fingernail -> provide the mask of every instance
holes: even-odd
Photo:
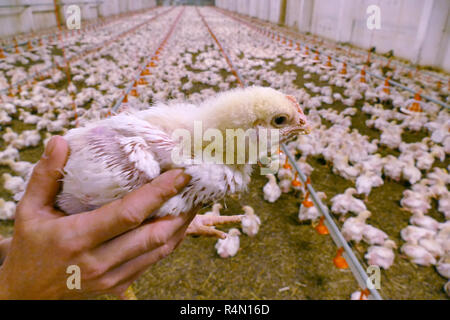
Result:
[[[48,159],[52,154],[55,149],[55,148],[57,144],[57,139],[56,137],[52,137],[47,144],[43,157],[43,158]]]
[[[185,187],[187,183],[191,180],[191,176],[183,172],[185,171],[181,170],[180,169],[180,173],[176,176],[174,184],[176,189],[179,190],[180,190]]]

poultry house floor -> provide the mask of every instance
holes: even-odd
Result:
[[[221,259],[214,250],[215,238],[187,238],[174,253],[151,267],[132,285],[139,299],[349,299],[351,293],[360,289],[350,270],[338,270],[333,263],[337,248],[330,236],[319,235],[310,224],[299,224],[297,216],[301,199],[296,193],[283,194],[276,203],[271,204],[263,200],[262,189],[267,180],[256,167],[248,193],[239,198],[229,197],[223,201],[224,207],[221,213],[225,215],[241,214],[243,205],[251,205],[262,222],[259,233],[253,238],[244,235],[240,237],[241,246],[237,256],[227,259]],[[394,264],[389,270],[382,270],[380,295],[385,299],[448,299],[441,288],[446,281],[431,267],[419,267],[405,259],[397,252]],[[411,214],[402,210],[398,204],[407,185],[385,180],[384,185],[373,190],[366,205],[373,215],[370,219],[371,224],[382,229],[397,243],[401,243],[400,230],[407,225]],[[327,194],[327,205],[332,197],[350,187],[352,183],[332,173],[331,167],[321,158],[309,158],[308,161],[314,168],[311,178],[314,188]],[[294,66],[280,56],[280,60],[273,69],[278,73],[293,70],[297,73],[296,85],[301,88],[304,82],[313,82],[317,85],[329,85],[319,81],[315,75],[307,81],[303,79],[303,69]],[[380,132],[369,128],[364,123],[369,117],[360,110],[352,118],[352,126],[371,139],[379,138]],[[37,162],[43,150],[42,141],[39,146],[20,151],[21,160]],[[14,221],[0,221],[0,235],[13,235]],[[403,140],[407,142],[419,141],[428,134],[424,131],[417,133],[404,132]],[[16,133],[36,127],[24,124],[15,117],[10,126]],[[363,266],[367,266],[363,257],[367,247],[359,245],[352,247]],[[208,88],[219,89],[202,83],[194,83],[193,87],[184,93],[189,94]],[[442,222],[442,215],[437,212],[435,201],[429,215]],[[322,106],[340,111],[345,108],[340,102]],[[0,197],[10,201],[11,195],[0,184]],[[448,156],[444,162],[436,161],[434,165],[445,168],[450,164]],[[396,154],[395,150],[379,148],[381,154]],[[6,172],[12,173],[7,166],[0,166],[0,175]],[[219,73],[224,79],[231,74],[223,68]],[[200,51],[193,53],[193,64]],[[204,50],[218,50],[211,45]],[[341,88],[333,87],[333,92],[340,92]],[[363,101],[358,101],[356,106],[359,110]],[[191,66],[185,65],[187,69],[195,71]],[[0,134],[4,133],[5,127],[1,128]],[[237,58],[241,58],[248,53],[243,53]],[[306,89],[311,96],[315,94]],[[40,131],[44,139],[45,133]],[[0,147],[4,148],[2,140]]]

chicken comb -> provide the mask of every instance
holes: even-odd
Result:
[[[300,106],[295,97],[290,95],[286,95],[286,98],[292,102],[294,103],[294,104],[297,108],[300,114],[303,114],[303,112]]]

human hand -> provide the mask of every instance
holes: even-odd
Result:
[[[0,299],[65,299],[86,298],[107,293],[111,293],[119,296],[152,264],[170,254],[183,239],[187,228],[195,215],[195,210],[176,217],[169,216],[151,221],[145,221],[151,214],[186,185],[191,178],[178,169],[166,172],[149,183],[120,199],[93,211],[68,216],[53,207],[60,185],[61,173],[67,159],[69,150],[67,142],[61,137],[54,137],[49,142],[44,154],[34,169],[26,191],[16,210],[14,234],[5,260],[0,270]],[[81,289],[68,290],[66,269],[71,265],[77,265],[81,272]]]
[[[12,238],[3,238],[1,235],[0,237],[0,265],[2,264],[9,250],[10,245]]]

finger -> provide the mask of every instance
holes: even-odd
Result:
[[[226,233],[216,229],[213,227],[204,226],[200,225],[192,228],[189,227],[186,232],[186,235],[194,235],[210,237],[214,237],[222,239],[225,239],[227,235]]]
[[[168,216],[148,222],[141,226],[109,241],[92,250],[92,255],[109,270],[147,252],[152,250],[165,244],[183,228],[184,231],[190,223],[195,213],[191,212],[190,213],[182,214],[178,216]]]
[[[112,202],[98,209],[79,215],[72,216],[76,224],[80,224],[84,227],[83,235],[93,246],[98,245],[123,233],[138,226],[170,198],[182,189],[190,180],[190,176],[186,174],[180,169],[168,171],[156,178],[151,182],[138,189],[133,191],[121,199]]]
[[[30,217],[34,215],[38,214],[40,208],[47,206],[53,206],[55,199],[60,187],[60,180],[62,177],[62,171],[68,158],[69,148],[68,144],[61,136],[54,136],[48,143],[44,153],[40,160],[34,168],[24,195],[21,201],[20,201],[23,206],[30,209],[24,210],[18,210],[20,218]]]
[[[100,286],[112,288],[116,287],[130,279],[135,275],[144,272],[148,267],[169,255],[177,246],[184,237],[186,227],[179,230],[167,243],[155,249],[130,260],[118,267],[117,267],[106,273],[98,281]]]
[[[204,216],[202,220],[203,225],[207,226],[218,225],[241,222],[241,221],[244,216],[245,215],[236,215],[232,216]]]

